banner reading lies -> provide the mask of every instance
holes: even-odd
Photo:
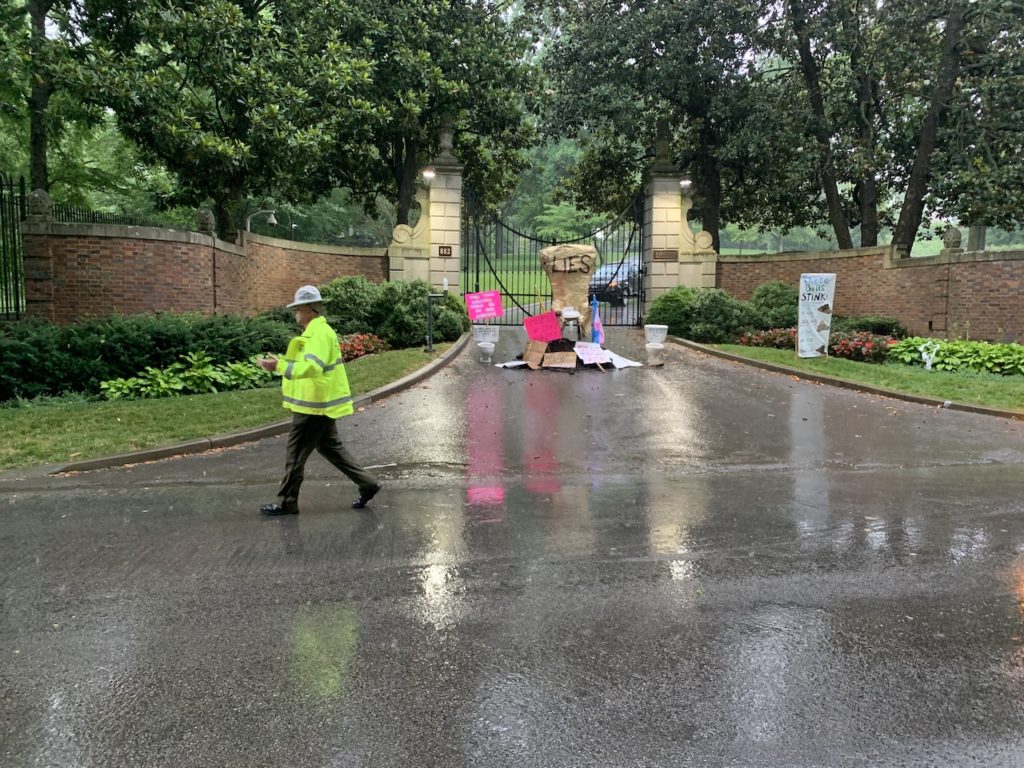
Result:
[[[835,290],[836,278],[835,273],[809,273],[801,275],[799,293],[798,338],[797,349],[799,358],[827,356]]]

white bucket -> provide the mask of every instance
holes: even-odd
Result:
[[[495,344],[492,342],[479,342],[477,346],[481,353],[481,362],[491,362],[491,356],[495,348]]]
[[[645,341],[650,344],[663,344],[667,336],[668,325],[644,325],[645,335]]]
[[[664,344],[658,343],[647,343],[645,346],[647,353],[647,362],[648,366],[658,366],[663,365],[664,361],[663,357],[664,349]]]

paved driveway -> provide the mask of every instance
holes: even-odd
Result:
[[[26,472],[0,479],[0,764],[7,766],[610,766],[1018,766],[1024,764],[1024,429],[1020,423],[879,398],[795,380],[674,348],[665,368],[570,374],[499,369],[478,363],[472,346],[434,379],[341,422],[343,438],[387,483],[367,514],[347,509],[354,489],[319,458],[312,458],[298,518],[260,519],[255,509],[274,495],[283,463],[283,437],[213,453],[52,479]],[[611,332],[610,348],[643,360],[639,334]],[[497,359],[514,356],[522,339],[504,328]]]

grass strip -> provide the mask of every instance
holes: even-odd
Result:
[[[279,379],[275,386],[259,389],[144,400],[90,402],[74,397],[15,402],[0,408],[0,469],[13,469],[42,464],[58,463],[106,456],[251,428],[287,419],[290,414],[281,407]],[[417,349],[396,350],[359,358],[345,365],[353,394],[358,395],[371,391],[418,370],[441,355],[451,344],[436,344],[432,355]]]
[[[1024,377],[969,372],[959,373],[925,369],[900,363],[872,364],[831,357],[825,358],[797,358],[794,351],[732,344],[720,344],[712,346],[727,352],[752,359],[776,364],[908,394],[1001,409],[1024,410]]]

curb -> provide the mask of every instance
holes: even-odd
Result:
[[[132,452],[48,467],[47,475],[71,472],[81,472],[204,452],[216,448],[222,448],[259,440],[288,432],[292,420],[286,420],[243,431],[199,438],[171,445],[155,447]],[[364,406],[411,387],[429,377],[448,364],[464,349],[472,335],[466,332],[442,356],[409,375],[353,399],[353,407]]]
[[[1024,420],[1024,411],[999,409],[910,394],[807,371],[791,367],[748,358],[674,336],[669,336],[668,340],[678,345],[716,357],[778,373],[787,374],[798,378],[847,389],[869,393],[929,406],[1017,420]]]

